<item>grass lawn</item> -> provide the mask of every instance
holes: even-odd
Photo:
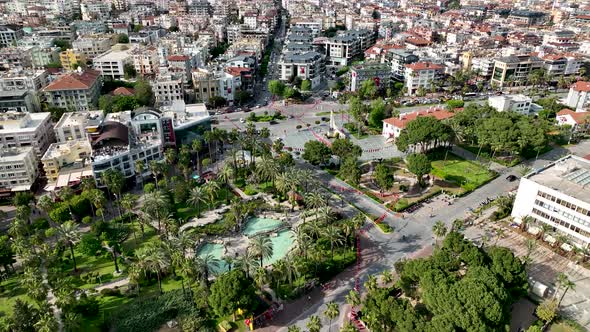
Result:
[[[431,174],[447,181],[452,182],[460,186],[466,190],[473,190],[486,183],[495,177],[494,173],[471,161],[464,160],[450,153],[449,153],[446,160],[436,160],[432,161],[432,169]]]
[[[568,324],[564,322],[561,323],[552,325],[548,332],[579,332],[580,330],[571,326]]]
[[[20,285],[20,275],[14,275],[6,280],[3,280],[0,284],[0,311],[6,315],[10,315],[13,311],[13,306],[17,299],[20,299],[33,304],[33,300],[29,298],[26,294],[26,290]]]

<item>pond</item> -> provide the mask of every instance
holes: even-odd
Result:
[[[274,230],[280,227],[285,224],[283,222],[275,219],[254,217],[247,222],[242,232],[246,236],[250,237],[257,234],[262,233],[269,232]]]

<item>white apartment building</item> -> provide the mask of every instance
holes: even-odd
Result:
[[[428,90],[432,87],[434,82],[439,78],[445,68],[440,65],[427,62],[416,62],[405,65],[405,85],[408,95],[415,95],[421,87],[422,89]]]
[[[499,112],[503,112],[508,111],[516,112],[524,115],[528,115],[531,111],[532,98],[522,94],[517,94],[513,95],[490,96],[488,99],[488,104]]]
[[[578,81],[570,87],[569,93],[565,100],[565,103],[567,106],[576,110],[581,110],[586,108],[589,100],[590,82]]]
[[[20,28],[9,26],[0,26],[0,47],[16,46],[16,42],[19,38],[23,36],[24,32],[23,32],[22,28]]]
[[[26,90],[38,93],[49,83],[48,72],[45,70],[11,70],[11,71],[0,73],[0,91],[15,91]]]
[[[320,85],[322,78],[325,74],[324,56],[317,52],[312,51],[303,53],[297,52],[286,52],[282,55],[278,65],[280,69],[280,80],[289,81],[295,77],[310,81],[313,89]]]
[[[99,71],[103,77],[109,77],[113,79],[120,79],[125,77],[124,70],[125,65],[133,65],[133,56],[136,46],[131,46],[128,44],[117,44],[108,51],[94,58],[93,63],[93,68]]]
[[[5,112],[0,114],[0,149],[23,147],[28,147],[32,146],[35,150],[37,156],[41,157],[49,145],[55,140],[54,133],[52,129],[50,112],[35,113]]]
[[[369,80],[373,80],[378,88],[385,88],[389,87],[392,80],[393,73],[392,72],[391,67],[386,64],[374,63],[366,63],[351,67],[350,87],[350,91],[357,91],[361,86],[364,81]]]
[[[30,190],[38,176],[38,160],[35,151],[32,147],[22,147],[18,148],[6,148],[0,149],[0,190],[6,191],[9,190],[14,192],[19,191],[25,191]]]
[[[528,216],[533,218],[533,222],[527,225],[529,233],[537,234],[541,231],[539,225],[546,224],[552,227],[553,231],[563,233],[570,237],[573,245],[586,248],[590,242],[590,191],[588,187],[590,183],[590,161],[574,155],[570,155],[556,161],[521,178],[512,213],[513,217],[517,223],[521,223],[523,218]],[[555,242],[554,234],[547,232],[544,239],[551,243]],[[567,244],[563,248],[567,250]]]
[[[88,135],[97,132],[104,119],[104,113],[101,109],[96,111],[91,111],[69,112],[64,113],[58,122],[53,128],[57,142],[62,143],[70,141],[88,141]]]
[[[160,104],[164,104],[172,102],[176,100],[184,100],[184,87],[183,82],[181,78],[177,78],[172,75],[161,75],[152,82],[152,86],[156,102]]]
[[[133,62],[134,68],[137,74],[141,76],[152,76],[157,74],[159,69],[160,63],[158,55],[158,50],[154,47],[140,47],[133,51]]]
[[[94,36],[92,35],[88,35],[77,39],[72,42],[72,47],[75,52],[81,53],[85,55],[87,59],[91,60],[100,55],[108,51],[113,44],[113,40],[110,36],[98,35]]]

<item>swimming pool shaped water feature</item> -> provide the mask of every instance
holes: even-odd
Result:
[[[202,257],[200,258],[210,255],[218,261],[216,266],[212,267],[212,270],[215,275],[225,272],[229,270],[229,266],[222,259],[224,255],[224,246],[221,244],[211,243],[207,243],[200,247],[197,253],[197,256]]]
[[[249,237],[258,234],[272,231],[280,227],[285,224],[280,221],[275,219],[254,217],[249,219],[246,224],[242,232],[245,235]]]

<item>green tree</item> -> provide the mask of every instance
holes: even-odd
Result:
[[[133,64],[125,64],[124,67],[124,75],[126,79],[136,78],[137,73]]]
[[[562,272],[558,274],[557,279],[557,283],[559,284],[559,288],[563,288],[563,292],[557,304],[558,309],[559,308],[566,294],[570,289],[574,290],[576,286],[574,282],[569,279],[569,278]]]
[[[254,288],[251,279],[246,277],[245,273],[241,270],[236,269],[224,274],[217,278],[211,287],[210,294],[208,298],[209,305],[215,314],[219,317],[224,317],[231,314],[235,318],[235,313],[239,308],[247,312],[254,312],[258,303]]]
[[[310,91],[312,86],[310,80],[303,80],[301,84],[301,91]]]
[[[94,257],[102,248],[100,240],[93,234],[86,234],[81,237],[80,242],[78,246],[78,250],[83,254],[89,257]]]
[[[358,162],[356,157],[349,157],[345,159],[340,168],[339,174],[344,180],[351,183],[355,186],[359,185],[362,173]]]
[[[431,163],[427,156],[423,154],[412,154],[406,157],[406,163],[409,171],[415,175],[416,175],[418,182],[420,186],[424,186],[423,177],[431,171],[432,169]]]
[[[377,98],[371,102],[369,115],[368,120],[369,125],[375,128],[382,128],[382,122],[385,117],[385,104],[382,98]]]
[[[263,259],[268,259],[272,257],[273,253],[273,244],[271,240],[268,236],[257,236],[252,240],[250,245],[252,248],[255,254],[259,257],[260,261],[260,267],[263,267]]]
[[[268,83],[268,89],[271,94],[275,96],[283,96],[284,90],[285,90],[285,86],[281,81],[277,80],[270,80]]]
[[[117,43],[121,43],[125,44],[129,43],[129,37],[125,34],[119,34],[117,37]]]
[[[542,302],[536,309],[535,313],[541,320],[545,322],[545,325],[547,325],[553,321],[556,318],[559,305],[558,304],[556,298],[550,298],[552,299],[547,299]]]
[[[75,257],[74,246],[79,242],[80,238],[80,234],[78,229],[78,225],[73,222],[74,221],[69,220],[60,225],[57,229],[58,234],[61,241],[63,241],[65,245],[69,246],[71,256],[73,261],[74,271],[77,271],[76,259]]]
[[[369,79],[362,82],[360,87],[358,90],[358,96],[362,99],[371,99],[375,98],[378,92],[378,89],[374,80],[373,79]]]
[[[139,105],[146,106],[154,106],[154,94],[151,86],[148,81],[143,80],[139,80],[135,86],[135,97]]]
[[[313,140],[305,143],[304,148],[303,159],[307,161],[313,165],[317,165],[324,164],[330,159],[331,153],[331,149],[321,142]]]
[[[289,87],[285,87],[283,91],[283,97],[286,99],[295,98],[297,95],[297,91],[293,88]]]
[[[324,315],[330,320],[329,327],[329,331],[331,331],[332,319],[337,318],[340,312],[338,304],[332,301],[326,304],[326,310],[324,311]]]
[[[392,188],[394,184],[394,171],[388,166],[381,162],[381,163],[377,164],[374,170],[373,177],[376,183],[382,191],[386,191]]]
[[[148,272],[152,272],[157,275],[159,291],[161,295],[163,292],[161,281],[163,272],[170,266],[170,263],[159,243],[151,242],[140,248],[136,250],[135,255],[137,259],[137,263],[141,270]]]
[[[353,97],[349,99],[349,106],[348,111],[349,115],[353,118],[357,125],[357,133],[360,137],[361,131],[361,127],[364,122],[367,110],[366,106],[359,97]]]
[[[313,316],[310,316],[309,320],[306,325],[309,331],[310,332],[320,332],[322,326],[320,318],[316,315],[311,315]]]
[[[353,143],[348,139],[342,139],[338,138],[333,141],[331,146],[331,150],[332,154],[338,157],[342,161],[348,158],[359,158],[362,154],[362,149],[358,146]]]

